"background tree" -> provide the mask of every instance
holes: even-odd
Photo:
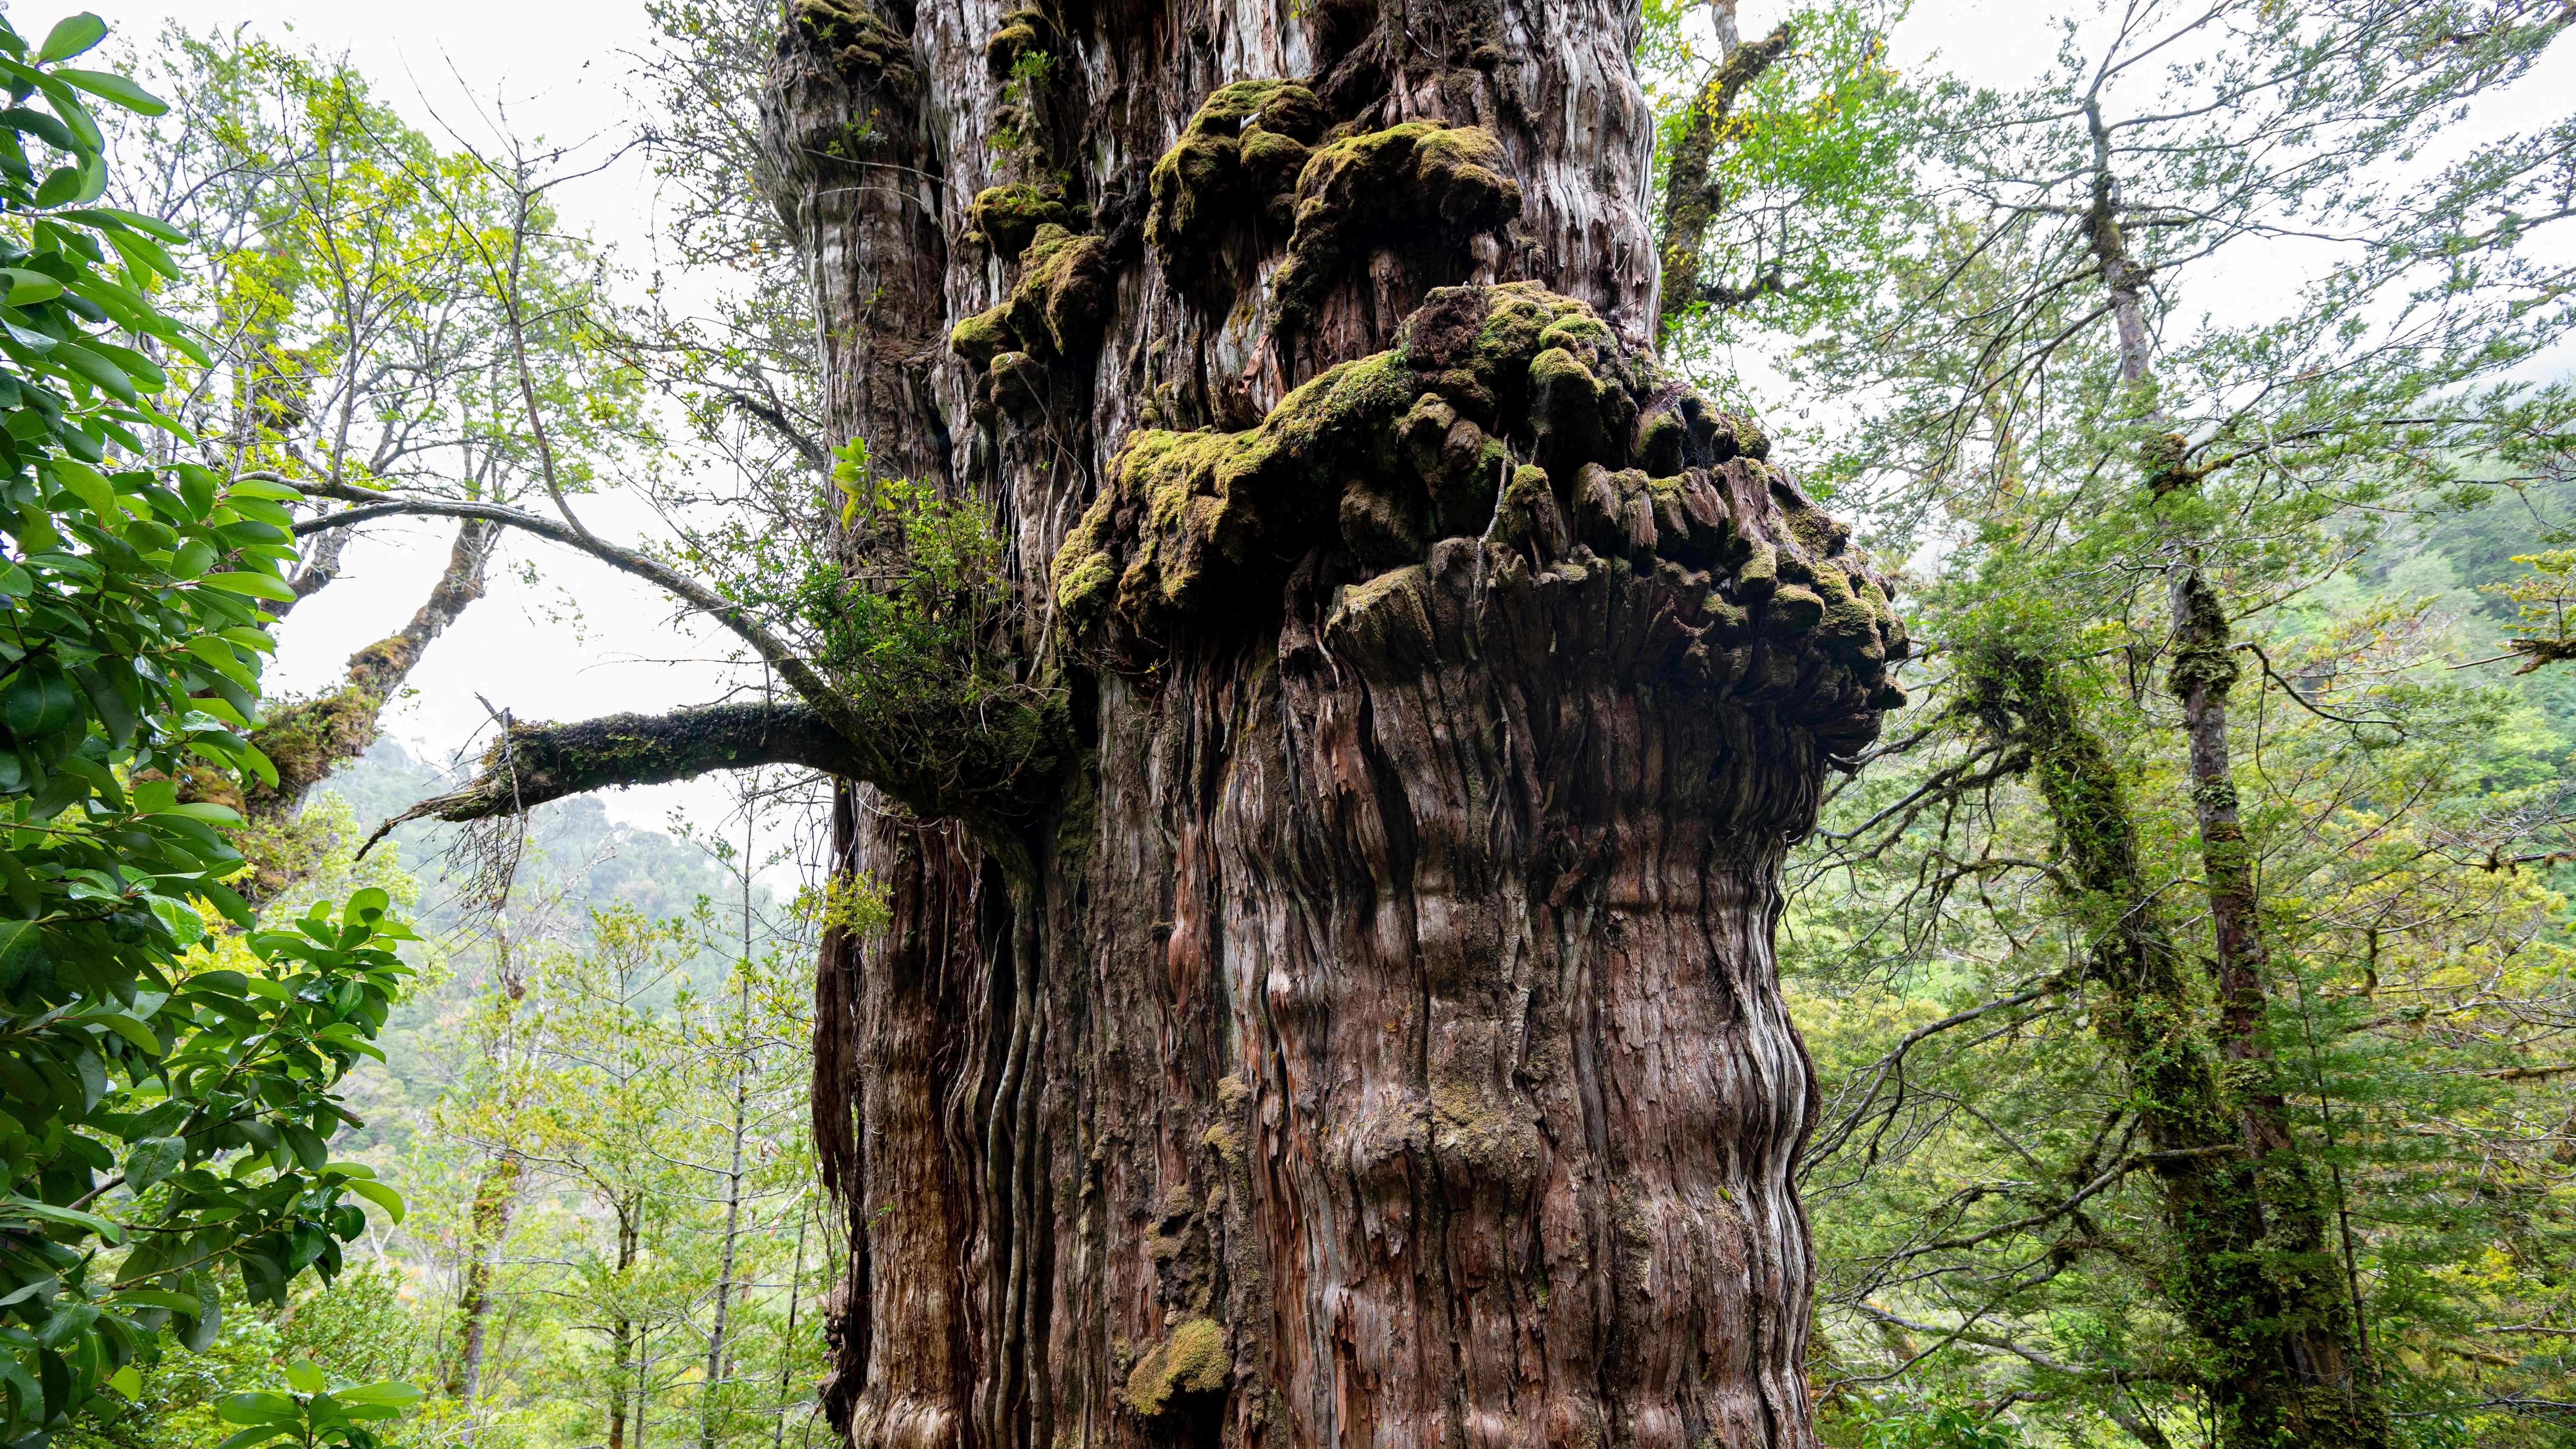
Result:
[[[2438,666],[2446,621],[2423,604],[2363,593],[2390,565],[2372,541],[2410,512],[2479,502],[2486,478],[2520,483],[2561,427],[2556,393],[2500,385],[2563,324],[2525,233],[2494,219],[2523,206],[2552,146],[2536,134],[2449,169],[2406,160],[2488,89],[2514,81],[2555,38],[2554,15],[2405,8],[2134,5],[2070,19],[2056,72],[2020,93],[1922,87],[1923,184],[1909,236],[1879,259],[1876,286],[1798,361],[1801,380],[1850,400],[1867,420],[1833,485],[1872,520],[1879,544],[1923,558],[1931,708],[1879,777],[1842,793],[1818,842],[1795,960],[1840,1098],[1807,1161],[1828,1235],[1838,1408],[1865,1420],[1887,1406],[1877,1383],[1974,1398],[1991,1414],[2039,1401],[2055,1434],[2101,1425],[2143,1442],[2394,1442],[2555,1380],[2556,1366],[2474,1347],[2470,1325],[2518,1296],[2450,1298],[2498,1236],[2544,1259],[2557,1229],[2531,1169],[2556,1125],[2518,1054],[2549,1050],[2564,965],[2555,898],[2528,882],[2462,874],[2532,820],[2524,783],[2542,762],[2496,734],[2513,701],[2463,689]],[[2195,286],[2261,272],[2279,305],[2195,314]],[[2500,1220],[2463,1183],[2494,1171],[2530,1184]],[[2467,1353],[2532,1376],[2503,1391],[2438,1367]]]

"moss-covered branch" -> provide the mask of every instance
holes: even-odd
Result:
[[[244,809],[255,820],[282,821],[292,816],[307,793],[336,768],[365,751],[375,740],[383,707],[400,688],[430,643],[447,629],[484,590],[484,570],[500,526],[483,520],[466,520],[458,530],[447,565],[424,602],[402,629],[351,655],[342,685],[309,698],[282,702],[264,711],[266,719],[252,738],[279,772],[275,787],[252,781],[245,789]]]
[[[869,765],[816,710],[802,705],[763,702],[685,709],[663,715],[622,714],[570,724],[513,722],[485,753],[478,776],[459,790],[420,801],[383,828],[421,817],[461,822],[519,813],[540,804],[605,787],[665,783],[723,770],[787,764],[855,778],[869,773]]]
[[[1673,151],[1666,178],[1662,268],[1663,290],[1657,329],[1657,345],[1694,305],[1738,306],[1783,285],[1778,272],[1767,273],[1738,288],[1702,282],[1699,272],[1708,233],[1724,200],[1713,172],[1713,154],[1742,93],[1785,53],[1792,37],[1785,23],[1760,41],[1731,45],[1692,105],[1682,137]]]

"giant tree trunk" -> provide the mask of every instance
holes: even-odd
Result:
[[[1814,1109],[1810,1065],[1778,995],[1771,949],[1783,850],[1813,820],[1823,771],[1873,735],[1902,638],[1882,591],[1744,425],[1659,380],[1644,352],[1658,313],[1632,0],[1197,0],[1012,10],[990,0],[795,0],[772,79],[769,182],[814,257],[833,430],[866,437],[879,463],[995,505],[1024,591],[1024,667],[1069,690],[1078,758],[1044,798],[1015,813],[936,821],[854,785],[835,811],[838,858],[888,889],[894,925],[874,940],[828,940],[818,990],[818,1137],[852,1224],[851,1276],[834,1298],[828,1413],[856,1445],[1808,1445],[1809,1245],[1789,1171]]]

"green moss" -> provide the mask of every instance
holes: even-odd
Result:
[[[1007,305],[1013,331],[1034,350],[1044,348],[1059,360],[1076,361],[1085,358],[1098,339],[1112,274],[1108,242],[1097,236],[1077,236],[1057,224],[1041,224],[1022,258],[1023,273]]]
[[[1512,547],[1538,550],[1550,555],[1564,553],[1569,541],[1547,472],[1533,464],[1516,468],[1498,504],[1493,530],[1497,541]]]
[[[1321,105],[1305,86],[1282,80],[1249,80],[1222,86],[1202,104],[1171,149],[1158,159],[1151,175],[1146,237],[1174,271],[1184,271],[1248,211],[1285,226],[1298,176],[1325,123]]]
[[[1754,542],[1744,562],[1738,566],[1734,579],[1735,594],[1740,598],[1756,602],[1769,597],[1778,584],[1779,564],[1777,551],[1768,543]]]
[[[1177,1395],[1218,1392],[1226,1387],[1231,1368],[1222,1325],[1207,1317],[1190,1318],[1175,1326],[1163,1341],[1145,1353],[1129,1375],[1123,1397],[1128,1408],[1141,1417],[1152,1418],[1164,1413]]]
[[[1902,656],[1901,628],[1841,530],[1759,463],[1711,468],[1722,417],[1655,376],[1651,361],[1629,357],[1585,305],[1527,284],[1436,289],[1400,330],[1396,348],[1334,367],[1288,394],[1257,426],[1237,432],[1137,430],[1111,464],[1105,486],[1054,561],[1059,617],[1076,636],[1105,631],[1118,646],[1161,649],[1197,620],[1278,609],[1290,568],[1319,552],[1349,585],[1333,617],[1392,648],[1410,649],[1423,628],[1376,604],[1384,580],[1421,576],[1442,539],[1477,538],[1561,586],[1653,587],[1673,620],[1674,664],[1710,685],[1787,696],[1805,679],[1839,747],[1869,725],[1853,713],[1862,699],[1884,698],[1885,660]],[[1673,437],[1689,466],[1660,477],[1633,465],[1632,443],[1643,436]],[[1659,431],[1635,427],[1643,398],[1673,422]],[[1756,648],[1744,638],[1757,619],[1774,645]],[[1820,685],[1811,670],[1819,650],[1835,676]],[[1803,511],[1824,526],[1792,527]]]
[[[1075,211],[1060,198],[1026,183],[991,187],[977,194],[970,208],[971,224],[983,233],[998,256],[1017,260],[1043,225],[1070,226],[1076,219]]]
[[[1456,245],[1475,235],[1497,229],[1520,213],[1520,187],[1502,174],[1503,152],[1490,131],[1416,121],[1335,141],[1316,150],[1299,176],[1288,255],[1272,278],[1272,322],[1291,331],[1310,325],[1322,294],[1355,255],[1379,244],[1418,248]]]
[[[916,70],[913,53],[906,37],[869,6],[856,0],[794,0],[793,12],[802,31],[829,56],[838,72],[850,77],[910,74]]]
[[[1766,619],[1777,629],[1798,633],[1810,632],[1823,618],[1827,609],[1824,600],[1810,587],[1797,584],[1785,584],[1776,589],[1768,601]]]
[[[1098,236],[1077,236],[1059,224],[1039,222],[1021,258],[1021,275],[1003,303],[959,322],[949,334],[950,348],[973,368],[986,372],[976,394],[980,416],[994,407],[1018,411],[1044,398],[1048,364],[1080,367],[1098,343],[1112,275],[1108,243]]]
[[[977,367],[987,366],[996,353],[1015,348],[1018,342],[1007,320],[1008,304],[969,316],[954,327],[949,338],[951,349],[962,359]]]
[[[1022,6],[1005,14],[1001,26],[987,42],[985,56],[988,73],[995,80],[1007,80],[1019,70],[1024,56],[1049,54],[1056,46],[1056,31],[1052,22],[1042,10]]]
[[[1885,655],[1879,636],[1879,623],[1868,603],[1859,596],[1845,572],[1827,565],[1814,570],[1812,589],[1823,602],[1823,614],[1816,631],[1819,638],[1843,651],[1870,659],[1883,659]]]

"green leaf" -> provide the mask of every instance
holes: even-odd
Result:
[[[158,1056],[164,1052],[164,1045],[148,1025],[134,1017],[120,1012],[108,1012],[92,1018],[115,1032],[147,1055]],[[128,1174],[131,1180],[132,1172],[129,1167]]]
[[[113,485],[103,475],[87,464],[68,457],[57,457],[48,461],[47,468],[59,483],[68,489],[101,520],[111,522],[121,518]]]
[[[18,979],[28,966],[41,958],[40,929],[33,920],[20,919],[0,921],[0,993],[14,989]]]
[[[7,282],[9,289],[4,299],[9,306],[24,306],[50,300],[63,294],[63,284],[54,278],[23,268],[0,268],[0,278]]]
[[[187,234],[166,222],[144,214],[113,207],[97,207],[60,213],[63,218],[106,229],[130,228],[171,244],[186,244],[190,239]]]
[[[327,1388],[327,1379],[321,1370],[306,1359],[297,1359],[285,1365],[285,1373],[289,1384],[296,1392],[309,1395],[322,1393]]]
[[[66,342],[57,347],[53,356],[81,377],[122,402],[137,402],[138,394],[133,381],[125,371],[104,355],[85,345]]]
[[[199,586],[275,601],[291,601],[295,597],[291,588],[284,582],[270,575],[250,572],[228,572],[207,575],[197,581]]]
[[[154,116],[165,114],[169,109],[167,103],[154,96],[127,77],[108,72],[65,67],[52,69],[51,74],[61,80],[143,115]]]
[[[150,1289],[122,1289],[117,1292],[115,1300],[118,1306],[131,1305],[162,1308],[184,1316],[194,1317],[200,1310],[200,1300],[193,1295]]]
[[[152,1137],[136,1143],[128,1154],[125,1172],[129,1189],[139,1194],[150,1189],[184,1162],[186,1151],[185,1141],[177,1137]]]
[[[110,32],[106,22],[90,12],[81,12],[64,18],[55,24],[32,59],[36,65],[45,66],[80,55],[96,46]]]
[[[243,823],[242,817],[229,807],[211,802],[181,802],[168,807],[165,812],[224,826],[237,826]]]
[[[423,1390],[408,1382],[387,1380],[339,1389],[333,1395],[343,1403],[357,1405],[404,1407],[420,1401],[424,1396]]]
[[[250,1425],[293,1422],[299,1416],[296,1402],[287,1395],[266,1391],[250,1391],[228,1395],[216,1406],[219,1417],[227,1423]]]
[[[124,1232],[118,1225],[101,1217],[30,1200],[13,1194],[0,1200],[0,1216],[15,1214],[36,1220],[83,1228],[112,1244],[122,1244]]]
[[[300,489],[285,483],[259,478],[236,478],[227,486],[227,495],[235,497],[244,497],[294,503],[305,501],[307,495]]]
[[[77,200],[84,184],[84,173],[80,167],[64,167],[53,170],[38,188],[34,200],[38,208],[49,208],[69,204]]]
[[[364,1179],[350,1179],[344,1185],[346,1189],[384,1209],[395,1225],[401,1224],[406,1214],[406,1205],[398,1192],[385,1183]]]

